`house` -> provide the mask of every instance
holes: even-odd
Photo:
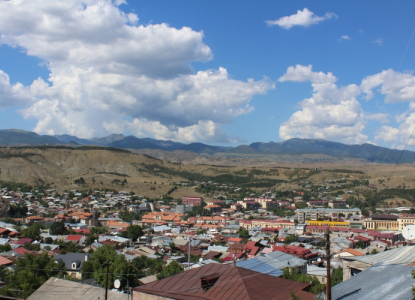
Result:
[[[358,256],[362,256],[366,255],[357,250],[349,248],[345,249],[342,252],[338,253],[338,255],[340,258],[347,257]]]
[[[65,254],[57,255],[54,256],[55,260],[57,263],[62,262],[64,262],[67,269],[67,271],[68,275],[74,278],[78,279],[82,279],[82,273],[80,272],[83,262],[87,261],[88,259],[88,254],[82,253],[69,253]]]
[[[182,203],[188,205],[198,206],[202,206],[203,202],[204,202],[204,198],[203,197],[199,197],[183,196],[182,199]]]
[[[342,257],[343,267],[343,279],[344,281],[378,263],[403,264],[409,264],[415,262],[415,246],[406,246],[394,249],[383,252],[377,254],[361,256]]]
[[[241,243],[243,239],[243,238],[230,237],[229,239],[228,237],[228,240],[227,245],[230,246],[236,243]]]
[[[307,291],[311,284],[292,281],[268,275],[242,268],[229,265],[218,264],[212,263],[157,281],[137,287],[133,288],[133,295],[132,299],[173,299],[214,300],[220,299],[224,300],[231,299],[261,299],[292,300],[291,293],[292,292],[303,300],[311,300],[315,296]]]
[[[42,223],[44,220],[44,218],[39,216],[29,216],[31,217],[26,217],[25,219],[25,223]]]
[[[413,300],[412,288],[415,284],[415,280],[411,274],[415,269],[414,267],[405,265],[384,263],[380,262],[366,269],[355,276],[332,287],[332,299],[353,300],[370,300],[374,299],[383,300],[395,299],[404,300]],[[323,295],[320,299],[324,299]]]
[[[325,268],[319,267],[315,265],[311,264],[313,265],[307,265],[307,274],[311,276],[315,276],[319,281],[320,283],[324,284],[326,283],[327,275],[327,269]]]
[[[32,294],[28,298],[28,300],[42,300],[57,299],[62,300],[85,299],[105,299],[105,289],[100,287],[90,285],[90,286],[80,283],[68,280],[58,279],[60,278],[51,277],[40,287]],[[115,300],[123,300],[127,297],[125,294],[114,291],[108,290],[108,299]]]
[[[115,221],[109,220],[108,222],[107,220],[106,227],[107,227],[111,230],[118,230],[120,229],[129,227],[131,225],[128,223],[119,221]]]
[[[66,241],[69,242],[69,241],[75,244],[83,244],[86,238],[84,237],[86,236],[80,235],[69,235],[66,237]]]
[[[0,256],[0,266],[6,266],[13,265],[14,263],[14,262],[4,257]]]
[[[293,268],[297,268],[300,273],[306,273],[307,269],[307,261],[289,254],[283,253],[279,251],[275,251],[270,253],[260,255],[250,259],[240,261],[236,263],[236,266],[278,277],[283,274],[283,269],[290,267]]]

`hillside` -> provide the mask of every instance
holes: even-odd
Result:
[[[382,163],[389,163],[393,164],[397,162],[402,152],[401,150],[390,149],[370,144],[354,145],[349,145],[323,140],[304,139],[295,138],[282,142],[254,143],[249,146],[261,152],[270,153],[317,153],[340,157],[360,158],[371,162]],[[404,151],[400,160],[399,163],[415,163],[415,152],[409,151]]]
[[[259,176],[238,175],[239,167],[232,168],[207,165],[184,165],[163,161],[149,156],[136,154],[123,150],[106,148],[102,149],[95,147],[81,147],[74,149],[68,147],[56,146],[46,147],[42,146],[20,148],[0,149],[0,181],[25,183],[33,186],[40,185],[54,187],[62,190],[77,189],[88,189],[113,188],[117,190],[132,190],[146,197],[159,197],[167,193],[172,187],[172,182],[207,181],[215,181],[219,183],[234,184],[254,188],[269,188],[286,179],[284,175]],[[174,194],[195,194],[191,187],[182,186]],[[82,177],[86,183],[79,186],[75,185],[74,181]],[[125,180],[125,184],[121,183]]]
[[[318,163],[327,162],[337,162],[351,159],[358,161],[364,160],[368,162],[394,164],[399,161],[400,164],[409,163],[415,163],[415,152],[390,149],[370,144],[354,145],[349,145],[325,140],[315,139],[305,139],[295,138],[282,142],[272,142],[264,143],[258,142],[247,145],[242,145],[235,147],[225,147],[209,145],[202,143],[193,143],[187,144],[175,142],[168,140],[159,140],[148,138],[138,138],[134,136],[125,136],[121,134],[113,134],[103,138],[82,139],[75,136],[67,135],[58,135],[54,136],[42,135],[26,131],[10,129],[11,130],[0,130],[0,146],[13,146],[54,145],[65,145],[74,147],[90,145],[135,150],[141,150],[145,149],[169,151],[187,151],[207,156],[218,156],[234,158],[259,158],[267,160],[280,161],[282,158],[291,163],[307,163],[314,162]],[[316,159],[316,154],[323,155],[322,159]],[[308,156],[303,159],[299,159],[299,155]],[[311,158],[307,158],[311,155],[315,155]]]

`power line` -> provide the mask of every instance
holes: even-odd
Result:
[[[402,58],[398,67],[397,71],[399,71],[400,68],[408,50],[412,40],[415,33],[415,28],[412,34],[405,50]],[[412,132],[409,139],[408,140],[403,151],[402,152],[392,172],[390,177],[388,178],[391,178],[392,174],[393,174],[397,164],[398,164],[402,155],[404,150],[405,150],[408,143],[410,139],[411,138],[414,131],[412,131]],[[386,154],[382,163],[384,162],[390,150],[389,148]]]
[[[409,41],[405,51],[398,67],[397,71],[399,71],[399,70],[406,55],[407,51],[408,50],[412,40],[415,33],[415,28],[414,30]]]
[[[415,130],[415,126],[411,133],[402,151],[401,152],[401,153],[398,160],[395,165],[392,171],[390,177],[389,175],[389,179],[391,178],[396,168],[396,167],[400,160],[409,142],[410,141]]]

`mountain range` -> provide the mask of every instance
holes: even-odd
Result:
[[[148,138],[138,138],[134,136],[125,136],[122,134],[112,134],[106,137],[100,138],[84,139],[69,135],[39,135],[33,132],[14,129],[4,129],[0,131],[0,146],[8,146],[12,147],[21,146],[56,145],[66,145],[74,147],[91,145],[127,149],[154,149],[168,151],[182,150],[194,152],[200,154],[211,155],[217,153],[242,154],[250,155],[259,154],[293,154],[291,155],[318,153],[338,157],[344,157],[364,159],[370,162],[385,163],[407,163],[415,163],[415,152],[390,149],[366,143],[361,145],[350,145],[319,139],[305,139],[295,138],[287,140],[283,142],[270,142],[266,143],[258,142],[247,145],[242,145],[235,147],[228,147],[214,146],[201,143],[194,143],[186,144],[167,140],[167,141]]]

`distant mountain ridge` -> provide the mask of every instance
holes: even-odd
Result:
[[[48,135],[39,135],[33,132],[14,129],[4,129],[0,131],[0,146],[24,146],[47,145],[66,145],[70,146],[87,145],[101,146],[125,149],[154,149],[168,151],[182,150],[189,151],[200,154],[208,154],[212,155],[218,153],[247,155],[288,154],[323,154],[338,157],[344,157],[364,159],[371,162],[384,163],[396,163],[401,155],[400,163],[415,163],[415,152],[390,149],[370,144],[354,145],[350,145],[319,139],[305,139],[295,138],[287,140],[283,142],[270,142],[266,143],[258,142],[247,145],[242,145],[235,147],[226,147],[214,146],[201,143],[196,143],[186,144],[177,142],[152,139],[153,138],[138,138],[134,136],[125,136],[122,134],[112,134],[106,137],[88,139],[84,139],[65,134],[52,136]]]

